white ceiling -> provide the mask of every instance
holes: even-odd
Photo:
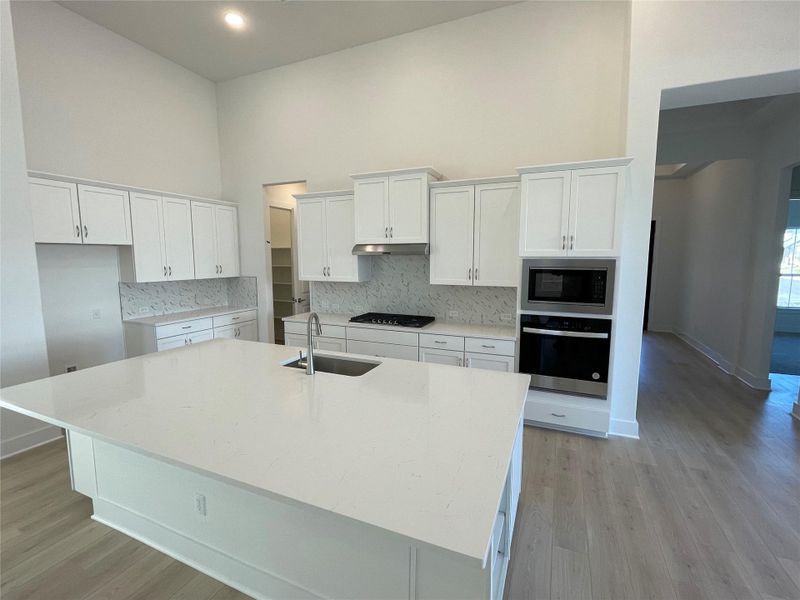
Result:
[[[508,5],[515,2],[458,0],[416,1],[327,1],[300,0],[276,1],[118,0],[65,0],[58,3],[92,21],[145,47],[213,81],[221,81],[329,53]],[[233,9],[244,15],[247,23],[244,31],[234,31],[223,24],[223,13]]]

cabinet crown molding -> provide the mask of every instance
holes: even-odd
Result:
[[[515,170],[521,175],[531,173],[535,173],[592,168],[603,167],[621,167],[629,165],[633,159],[632,157],[621,157],[619,158],[602,159],[565,163],[560,163],[519,167]]]
[[[353,174],[349,176],[353,179],[359,179],[379,177],[384,177],[422,173],[427,173],[437,180],[442,179],[442,174],[437,171],[432,167],[428,166],[421,167],[407,168],[381,171]]]
[[[349,190],[323,191],[321,192],[309,192],[293,194],[293,197],[298,200],[318,198],[331,197],[352,196],[355,192],[351,189]]]
[[[508,176],[495,176],[491,177],[475,178],[456,180],[448,180],[433,182],[428,186],[431,188],[436,188],[455,187],[476,185],[489,184],[520,183],[520,175],[510,175]]]

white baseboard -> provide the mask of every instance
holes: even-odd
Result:
[[[45,425],[40,428],[11,437],[0,442],[0,458],[4,459],[63,437],[62,430],[57,427],[49,425]]]
[[[623,437],[635,439],[639,439],[639,426],[637,420],[624,420],[611,418],[610,420],[608,436]]]
[[[740,366],[734,364],[723,357],[719,353],[687,334],[674,329],[673,333],[688,345],[704,355],[717,365],[724,372],[737,378],[751,388],[766,391],[771,390],[771,383],[768,377],[765,378],[757,376]]]

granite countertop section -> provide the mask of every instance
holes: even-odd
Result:
[[[145,317],[128,319],[123,319],[123,323],[143,325],[152,327],[173,324],[201,318],[217,316],[257,309],[257,306],[245,307],[220,306],[216,307],[212,307]]]
[[[436,321],[420,328],[392,326],[349,322],[351,315],[332,313],[318,313],[321,324],[370,328],[374,329],[459,336],[498,339],[513,341],[517,339],[515,326],[467,324],[469,323],[452,323]],[[283,317],[282,321],[301,322],[307,322],[309,312]]]
[[[295,358],[295,348],[230,339],[216,339],[0,389],[1,407],[208,475],[258,493],[274,495],[364,522],[419,542],[452,551],[482,563],[487,552],[529,386],[529,375],[400,360],[358,357],[379,365],[359,378],[319,372],[310,377],[302,370],[281,366]]]

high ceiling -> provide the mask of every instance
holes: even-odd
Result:
[[[118,0],[62,0],[59,4],[106,28],[135,42],[213,81],[221,81],[318,56],[505,6],[515,2],[456,0],[420,1],[325,1],[302,0],[278,1]],[[245,17],[247,26],[241,31],[234,31],[223,23],[223,14],[233,9]]]

